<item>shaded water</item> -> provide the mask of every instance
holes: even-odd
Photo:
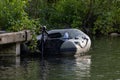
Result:
[[[114,38],[104,37],[102,38],[98,38],[92,39],[92,45],[91,50],[87,53],[88,55],[77,58],[71,57],[54,57],[44,58],[43,62],[40,58],[24,58],[20,59],[19,57],[5,57],[1,56],[0,59],[0,80],[120,80],[120,42],[120,38]]]

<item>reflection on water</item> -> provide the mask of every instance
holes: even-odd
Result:
[[[78,77],[78,79],[85,78],[85,77],[88,78],[90,77],[90,72],[91,60],[91,56],[81,56],[83,57],[79,57],[75,59],[76,66],[75,67],[76,71],[75,69],[76,74]]]
[[[18,58],[13,57],[9,57],[9,60],[7,59],[8,57],[3,59],[1,57],[0,70],[0,80],[69,80],[67,79],[72,80],[78,80],[83,78],[83,79],[85,78],[86,79],[90,77],[90,67],[91,61],[90,56],[86,56],[77,58],[69,57],[51,57],[44,59],[44,61],[40,60],[42,59],[35,58],[31,59],[33,58],[26,58],[22,59],[20,63],[19,64],[20,59]]]
[[[20,57],[12,57],[4,56],[0,56],[0,80],[7,80],[14,79],[14,76],[15,76],[17,72],[14,70],[20,66]],[[14,74],[15,75],[13,75],[13,74]]]
[[[119,64],[120,56],[120,38],[112,38],[106,37],[108,38],[102,37],[104,38],[96,38],[92,40],[92,47],[88,54],[90,54],[85,56],[75,58],[73,57],[45,57],[44,60],[41,60],[41,58],[21,58],[20,60],[20,57],[5,57],[1,56],[0,59],[0,80],[120,80],[120,62]]]
[[[4,56],[6,57],[1,57],[0,60],[0,80],[39,80],[40,79],[39,74],[40,70],[39,69],[40,67],[38,61],[34,60],[26,59],[23,60],[25,61],[20,60],[20,57],[8,57]]]
[[[46,71],[48,72],[45,72],[47,76],[45,76],[46,79],[44,80],[76,80],[85,79],[85,80],[89,79],[90,75],[90,68],[91,60],[90,58],[92,57],[88,56],[85,56],[83,57],[74,58],[72,57],[56,58],[52,59],[54,58],[50,58],[46,60],[47,64],[47,69]]]
[[[17,66],[15,67],[20,66],[20,57],[14,57],[4,56],[0,56],[0,67],[9,67],[14,65]]]

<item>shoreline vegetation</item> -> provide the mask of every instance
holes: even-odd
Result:
[[[46,25],[48,29],[63,28],[77,28],[82,30],[86,33],[89,33],[93,35],[104,34],[102,35],[107,35],[113,32],[120,33],[120,1],[118,0],[111,0],[113,1],[105,0],[82,0],[0,0],[0,30],[18,31],[20,30],[29,29],[38,34],[40,29],[41,25]]]
[[[29,29],[30,30],[34,33],[33,37],[35,37],[36,34],[40,34],[40,30],[43,25],[47,26],[47,30],[53,29],[66,28],[75,28],[80,29],[84,32],[89,35],[115,35],[111,33],[120,33],[120,0],[111,0],[113,1],[107,0],[0,0],[0,31],[4,30],[7,31],[17,31]]]

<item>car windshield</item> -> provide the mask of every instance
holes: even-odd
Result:
[[[62,37],[61,33],[57,32],[58,33],[54,33],[48,34],[49,39],[50,38],[58,38]]]

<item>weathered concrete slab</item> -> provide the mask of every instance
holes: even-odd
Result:
[[[31,32],[29,30],[27,31],[14,32],[8,33],[0,34],[0,44],[4,44],[13,43],[26,41],[30,40],[32,37]]]

